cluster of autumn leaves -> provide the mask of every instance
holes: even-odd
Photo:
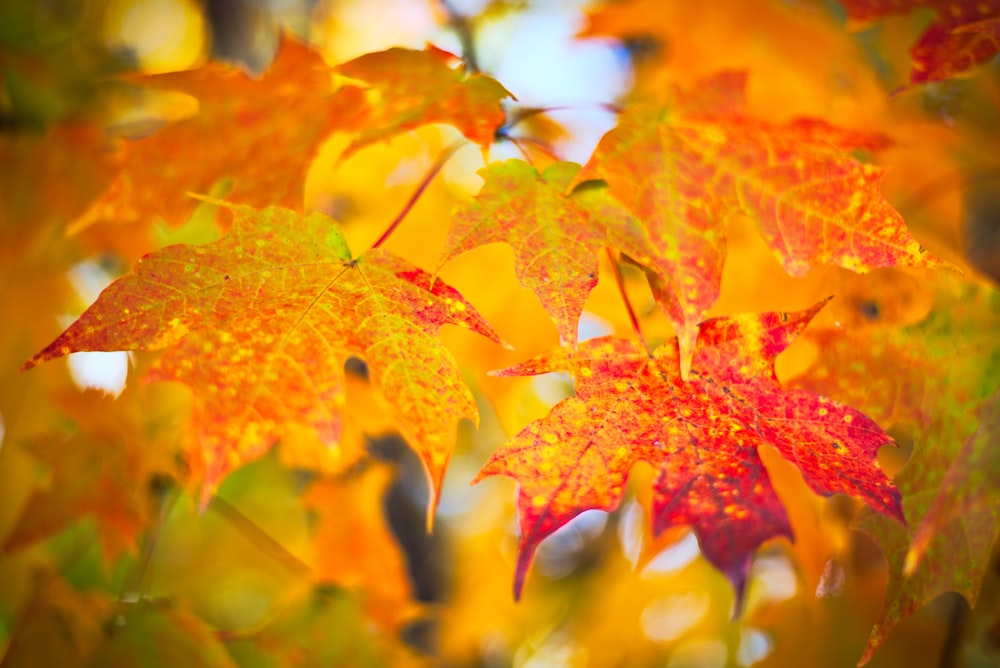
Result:
[[[373,147],[431,124],[448,124],[486,152],[497,138],[517,135],[511,91],[445,51],[393,48],[329,67],[313,48],[289,38],[259,81],[219,64],[132,81],[183,95],[160,98],[161,115],[186,117],[112,151],[93,128],[68,126],[7,150],[38,173],[74,183],[67,212],[5,193],[5,205],[24,219],[45,210],[52,226],[136,264],[23,368],[80,351],[160,351],[136,362],[150,390],[126,389],[130,434],[101,417],[110,400],[90,394],[59,397],[60,410],[81,427],[66,443],[34,438],[28,452],[52,468],[50,487],[29,497],[5,538],[5,551],[21,549],[92,513],[108,555],[128,551],[162,508],[129,482],[181,481],[194,491],[191,513],[211,508],[221,485],[279,445],[286,465],[354,480],[365,459],[362,434],[397,430],[420,459],[428,482],[427,524],[431,526],[461,419],[479,422],[480,405],[501,387],[443,341],[443,324],[465,329],[504,350],[504,304],[474,305],[488,300],[490,276],[462,276],[462,293],[447,280],[449,266],[493,243],[513,250],[513,273],[554,322],[560,345],[533,357],[507,352],[493,379],[569,372],[574,391],[495,450],[475,479],[506,475],[519,482],[515,596],[519,596],[541,542],[586,510],[615,511],[625,497],[630,472],[639,461],[653,469],[643,502],[654,537],[673,527],[691,526],[704,555],[731,583],[740,612],[755,554],[768,539],[798,535],[762,451],[775,450],[817,495],[848,494],[869,506],[858,521],[889,560],[889,590],[862,660],[868,661],[893,627],[941,591],[957,590],[974,603],[998,532],[996,463],[998,353],[991,335],[1000,316],[1000,297],[988,284],[952,276],[962,258],[942,243],[943,261],[923,248],[882,194],[884,169],[873,164],[893,143],[883,132],[843,125],[818,114],[787,118],[762,115],[752,93],[754,69],[692,70],[663,86],[663,71],[638,62],[636,92],[584,166],[557,160],[546,152],[484,165],[479,193],[456,201],[446,229],[434,222],[445,247],[435,266],[418,264],[394,235],[418,218],[411,202],[362,252],[328,214],[303,210],[304,183],[324,141],[337,140],[336,170]],[[997,31],[997,8],[987,1],[938,15],[913,49],[913,83],[947,78],[987,60]],[[376,517],[352,526],[329,511],[348,493],[378,497],[383,481],[350,487],[318,482],[309,499],[331,541],[370,538],[374,550],[393,542]],[[226,666],[217,632],[186,610],[150,607],[128,620],[131,633],[178,635]],[[324,615],[358,602],[316,589],[310,599],[253,638],[255,652],[285,642],[277,656],[297,656],[280,630],[298,615],[314,633]],[[199,207],[200,216],[216,214],[225,233],[212,242],[171,244],[147,254],[151,218],[181,227]],[[598,279],[618,303],[616,334],[579,341],[580,318],[599,304]],[[394,629],[408,613],[398,606],[407,586],[366,589],[365,614]],[[587,33],[628,38],[642,2],[595,11]],[[813,283],[789,283],[801,310],[730,308],[808,274]],[[35,605],[61,600],[109,615],[109,602],[67,598],[64,581],[40,578]],[[329,557],[318,573],[341,585],[375,580],[363,566]],[[893,481],[879,463],[880,449],[903,437],[913,442],[913,456]],[[799,336],[813,344],[815,355],[794,374],[777,373],[776,358]],[[51,619],[32,625],[29,610],[8,656],[25,656]],[[114,448],[95,462],[92,448],[72,449],[74,438],[143,445]],[[46,238],[17,235],[17,255],[44,259]],[[854,23],[879,19],[878,3],[845,3]],[[91,656],[129,652],[122,634]],[[743,270],[754,277],[734,290],[725,280]],[[344,371],[351,359],[364,360],[362,376]],[[352,648],[371,660],[388,660],[373,650]],[[45,264],[19,264],[35,277]],[[191,389],[175,397],[170,380]],[[769,7],[773,22],[792,19]]]

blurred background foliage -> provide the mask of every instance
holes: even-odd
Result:
[[[484,374],[557,345],[555,330],[535,299],[514,281],[510,249],[492,246],[461,257],[442,272],[517,349],[510,353],[459,330],[443,332],[480,401],[482,427],[462,424],[433,535],[424,533],[426,482],[417,460],[388,423],[366,385],[364,364],[353,364],[349,399],[355,423],[339,453],[318,453],[293,439],[228,478],[214,501],[200,513],[187,486],[181,434],[190,397],[181,386],[137,382],[151,355],[81,355],[19,375],[17,369],[141,255],[169,243],[205,243],[221,234],[213,207],[202,205],[181,228],[150,219],[117,228],[73,226],[116,175],[126,143],[193,114],[190,101],[140,87],[142,77],[223,61],[259,78],[289,35],[312,42],[331,64],[395,45],[420,48],[428,41],[465,56],[516,93],[520,110],[552,107],[549,113],[526,116],[519,133],[556,154],[582,162],[615,119],[609,105],[659,98],[667,87],[727,67],[750,68],[750,109],[774,121],[805,114],[893,136],[884,189],[926,247],[977,275],[1000,280],[1000,166],[997,162],[1000,71],[995,63],[970,77],[892,95],[909,73],[906,49],[928,17],[898,17],[861,33],[846,33],[839,4],[820,0],[697,3],[638,1],[595,5],[571,1],[261,0],[0,0],[0,538],[0,654],[3,666],[321,666],[844,666],[856,663],[881,606],[888,575],[883,557],[870,539],[850,529],[857,503],[812,496],[793,467],[770,455],[765,462],[788,509],[798,541],[769,543],[755,559],[745,614],[731,619],[732,593],[724,578],[700,557],[695,538],[682,529],[651,540],[647,528],[649,469],[636,468],[624,506],[610,514],[587,512],[543,544],[522,602],[511,600],[511,577],[517,540],[510,480],[467,484],[496,446],[573,390],[563,376],[498,380]],[[918,321],[933,307],[926,274],[883,270],[863,279],[838,270],[817,270],[802,280],[787,277],[755,236],[736,226],[717,313],[799,307],[835,291],[838,297],[822,318],[897,326]],[[337,217],[357,253],[378,237],[456,132],[432,125],[337,162],[346,141],[335,133],[317,157],[306,180],[304,204]],[[895,628],[871,666],[995,665],[1000,659],[1000,560],[993,561],[974,611],[956,595],[942,596]],[[472,146],[455,155],[387,246],[423,267],[435,266],[449,209],[478,189],[482,154]],[[631,330],[604,266],[581,327],[587,336]],[[625,277],[652,340],[672,335],[637,273]],[[797,343],[778,367],[786,378],[809,366],[817,351]],[[512,142],[499,142],[490,157],[520,157]],[[884,465],[893,472],[905,464],[905,452]],[[225,196],[230,185],[222,174],[213,194]]]

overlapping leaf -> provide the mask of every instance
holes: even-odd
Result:
[[[881,0],[843,0],[849,19],[849,28],[862,28],[887,16],[908,13],[921,8],[931,8],[935,13],[935,18],[911,48],[912,69],[910,75],[910,83],[917,84],[948,79],[965,75],[976,66],[987,62],[1000,52],[1000,0],[909,0],[905,2]]]
[[[379,99],[372,104],[372,112],[359,136],[345,150],[344,157],[366,145],[430,123],[446,123],[457,127],[467,138],[486,149],[492,143],[496,131],[506,120],[500,101],[513,96],[499,83],[490,77],[476,73],[468,75],[456,55],[429,46],[425,52],[398,48],[367,54],[336,67],[339,74],[366,82],[379,94]]]
[[[773,362],[822,306],[822,302],[808,310],[793,314],[774,313],[714,319],[700,324],[689,382],[681,380],[677,341],[672,339],[650,354],[636,342],[605,337],[580,343],[576,353],[561,349],[503,371],[499,375],[531,375],[569,369],[576,379],[576,395],[556,405],[548,416],[528,426],[493,455],[476,478],[503,474],[518,479],[521,536],[514,592],[519,594],[538,543],[585,509],[613,510],[619,505],[630,466],[640,459],[649,462],[657,472],[653,506],[655,533],[677,523],[693,526],[706,557],[728,577],[736,592],[738,609],[754,550],[768,538],[792,535],[786,515],[756,451],[762,446],[772,446],[797,466],[813,491],[826,495],[841,492],[855,495],[894,520],[904,520],[899,494],[875,461],[878,448],[893,441],[875,423],[857,411],[813,393],[782,389],[774,374]]]
[[[589,293],[597,283],[598,253],[605,246],[617,248],[654,271],[668,263],[659,256],[642,226],[600,189],[581,188],[569,194],[569,185],[579,170],[579,165],[566,162],[557,163],[540,172],[521,160],[509,160],[503,163],[494,163],[481,170],[485,183],[477,196],[461,203],[454,211],[447,248],[441,260],[442,265],[458,255],[488,243],[505,242],[515,249],[515,271],[522,285],[534,291],[555,322],[563,342],[572,346],[577,342],[578,322]]]
[[[960,518],[980,517],[985,516],[991,518],[994,538],[999,534],[1000,514],[996,510],[1000,505],[1000,389],[980,404],[977,415],[979,424],[976,431],[963,445],[961,450],[948,469],[924,520],[917,529],[904,566],[904,571],[911,572],[916,569],[932,541]],[[984,534],[988,539],[990,525],[986,524]]]
[[[909,234],[900,215],[879,194],[880,169],[853,159],[846,152],[857,149],[873,150],[887,145],[882,136],[843,130],[816,119],[802,119],[778,126],[744,116],[740,107],[746,75],[727,71],[701,83],[696,91],[680,94],[670,109],[635,108],[622,114],[618,126],[607,134],[575,181],[598,178],[608,182],[611,194],[645,224],[654,243],[669,262],[668,284],[657,290],[662,305],[678,329],[683,369],[692,352],[698,324],[718,297],[726,249],[725,222],[740,213],[749,216],[788,273],[801,277],[815,264],[841,266],[858,272],[885,266],[942,264],[927,254]],[[718,111],[701,100],[727,100]]]
[[[861,663],[869,661],[897,623],[945,591],[956,591],[975,604],[994,543],[1000,534],[1000,489],[989,463],[995,455],[995,395],[1000,374],[1000,349],[994,335],[1000,325],[1000,295],[987,286],[963,285],[943,278],[932,313],[922,322],[903,328],[870,328],[854,334],[823,331],[811,336],[820,346],[820,357],[808,373],[795,381],[795,385],[859,405],[889,421],[897,422],[913,434],[915,454],[896,478],[906,513],[916,531],[916,535],[874,513],[863,516],[857,523],[882,549],[890,565],[890,581],[882,611],[872,631]],[[881,369],[877,384],[872,382],[871,369]]]
[[[62,227],[79,215],[99,196],[119,172],[121,158],[105,146],[105,139],[99,129],[89,124],[78,123],[58,126],[50,129],[41,137],[23,133],[0,133],[0,164],[4,164],[4,175],[0,182],[0,258],[5,268],[17,266],[21,256],[32,240],[43,238],[53,225]]]
[[[197,112],[191,117],[127,144],[125,170],[100,199],[76,224],[77,230],[98,223],[118,224],[149,221],[158,216],[174,225],[182,223],[197,204],[186,193],[210,193],[213,185],[225,178],[234,180],[233,197],[255,207],[275,205],[301,209],[305,174],[319,145],[334,128],[353,130],[364,115],[364,99],[354,87],[332,97],[331,71],[319,54],[301,43],[286,39],[276,60],[259,80],[253,80],[237,68],[214,62],[195,70],[144,77],[138,80],[154,88],[183,93],[197,100]]]
[[[403,622],[416,616],[417,606],[413,601],[403,551],[388,526],[382,503],[393,474],[385,465],[374,465],[349,478],[319,480],[310,489],[303,502],[315,513],[316,579],[321,582],[334,583],[343,588],[363,590],[365,597],[364,605],[371,624],[390,632],[398,631]],[[343,549],[349,543],[353,549]]]
[[[92,391],[79,396],[65,396],[60,403],[78,425],[78,431],[67,439],[64,434],[54,433],[27,444],[27,450],[49,469],[50,480],[33,494],[15,526],[3,542],[3,552],[12,551],[49,536],[88,515],[96,519],[99,534],[106,556],[112,559],[126,549],[136,549],[136,537],[148,524],[153,506],[148,493],[153,476],[180,477],[173,459],[183,445],[179,436],[184,401],[166,388],[139,399],[137,389],[129,388],[119,401]]]
[[[465,327],[499,342],[499,338],[457,291],[401,259],[378,249],[354,260],[333,221],[319,212],[305,216],[278,207],[260,211],[234,206],[235,221],[231,232],[218,242],[202,246],[176,245],[141,258],[135,272],[113,283],[79,319],[24,367],[80,350],[166,350],[146,376],[152,380],[179,380],[195,390],[194,421],[204,504],[227,472],[265,451],[284,434],[289,423],[312,427],[327,444],[336,445],[341,433],[345,361],[352,355],[367,360],[373,385],[391,403],[394,420],[426,465],[432,489],[432,511],[454,440],[456,422],[463,417],[478,420],[473,398],[463,383],[454,359],[434,335],[444,323]]]

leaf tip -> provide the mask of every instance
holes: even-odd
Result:
[[[526,540],[522,539],[518,554],[517,562],[513,586],[513,597],[515,601],[519,601],[523,592],[524,583],[535,552],[536,544],[529,544]]]

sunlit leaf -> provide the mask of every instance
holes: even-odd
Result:
[[[285,209],[232,207],[236,218],[232,230],[220,241],[202,246],[171,245],[138,261],[135,272],[113,283],[86,313],[24,367],[80,350],[166,350],[147,375],[148,380],[179,380],[195,390],[194,427],[199,461],[191,462],[202,482],[201,503],[206,503],[228,471],[265,453],[285,432],[288,422],[311,427],[332,447],[341,439],[345,363],[353,355],[367,361],[373,385],[390,403],[395,421],[425,463],[433,495],[430,514],[454,443],[456,423],[463,417],[476,420],[479,413],[452,357],[434,335],[442,324],[463,326],[499,342],[497,335],[456,291],[403,260],[378,249],[353,259],[335,223],[320,212],[304,216]]]
[[[654,271],[668,262],[661,259],[640,223],[604,194],[603,189],[581,188],[570,194],[569,185],[579,170],[579,165],[565,162],[554,164],[541,173],[524,161],[511,160],[491,165],[482,171],[485,183],[479,194],[458,206],[453,214],[448,246],[441,261],[442,265],[454,257],[487,243],[504,242],[515,248],[515,268],[521,285],[532,290],[555,321],[563,341],[568,345],[576,344],[579,317],[590,292],[597,283],[598,253],[605,246],[617,248]]]
[[[680,94],[668,109],[635,107],[623,113],[616,128],[606,134],[576,180],[601,179],[609,184],[610,193],[644,224],[662,256],[670,262],[666,283],[655,291],[678,331],[683,370],[692,352],[697,327],[718,297],[726,251],[725,222],[736,215],[748,215],[789,275],[802,276],[816,264],[839,266],[859,272],[894,265],[941,266],[907,231],[901,216],[880,196],[881,169],[850,157],[847,152],[857,149],[874,150],[888,145],[885,137],[840,129],[818,119],[803,119],[778,125],[743,115],[739,103],[746,75],[728,72],[703,81],[695,91]],[[728,100],[718,110],[701,102],[703,94],[709,102]]]
[[[475,73],[468,75],[457,57],[443,50],[430,47],[424,51],[395,48],[382,52],[367,54],[336,67],[339,74],[368,83],[379,94],[364,129],[345,151],[345,157],[364,146],[429,123],[447,123],[455,126],[471,141],[486,149],[493,142],[495,133],[506,119],[500,101],[513,96],[499,83],[490,77]],[[345,95],[355,89],[345,87],[340,94]]]
[[[853,409],[809,392],[782,389],[774,374],[773,362],[822,306],[823,302],[806,311],[713,319],[700,325],[689,382],[682,381],[676,340],[668,341],[650,355],[637,342],[606,337],[582,342],[576,354],[562,349],[497,373],[505,375],[531,375],[568,369],[576,380],[576,395],[557,404],[548,416],[528,426],[493,455],[476,478],[505,474],[520,482],[518,507],[521,537],[514,589],[519,594],[535,550],[542,540],[585,509],[613,510],[620,503],[629,469],[635,461],[646,460],[656,468],[653,527],[657,533],[674,524],[689,524],[694,528],[706,557],[726,575],[736,591],[738,610],[753,552],[769,537],[792,537],[786,514],[769,481],[757,451],[760,446],[770,446],[798,467],[812,490],[820,494],[850,493],[896,521],[904,520],[899,494],[875,461],[877,450],[893,440],[868,418]]]
[[[319,145],[333,129],[351,130],[364,108],[360,95],[341,94],[332,98],[331,71],[316,51],[291,39],[286,39],[276,60],[260,79],[254,80],[233,66],[215,63],[190,71],[148,76],[134,80],[153,89],[183,93],[193,98],[193,115],[127,144],[125,169],[99,201],[74,224],[75,231],[97,224],[150,223],[158,217],[173,225],[183,224],[197,203],[187,193],[209,194],[214,184],[225,178],[233,180],[233,198],[256,207],[275,205],[301,209],[305,174]]]

